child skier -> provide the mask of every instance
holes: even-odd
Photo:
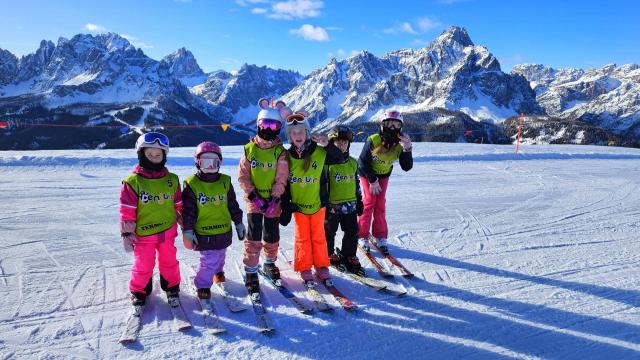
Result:
[[[358,161],[360,179],[364,197],[364,209],[362,215],[358,219],[360,244],[368,251],[370,247],[368,239],[371,232],[381,250],[387,251],[387,243],[388,231],[385,212],[386,192],[388,183],[393,167],[393,163],[399,159],[401,168],[405,171],[409,171],[413,167],[412,146],[409,136],[401,135],[403,120],[402,114],[396,110],[391,109],[385,112],[385,116],[381,123],[380,132],[369,137],[365,143]]]
[[[245,284],[250,293],[257,293],[259,289],[258,270],[261,250],[264,248],[265,261],[262,270],[275,281],[280,281],[280,274],[275,262],[277,258],[280,236],[279,232],[280,198],[285,190],[289,168],[285,150],[279,137],[283,121],[291,112],[284,102],[278,101],[273,108],[266,99],[260,99],[259,104],[261,109],[257,117],[257,135],[253,137],[249,143],[244,146],[244,154],[240,160],[238,182],[244,192],[247,203],[247,219],[248,227],[247,238],[244,244],[244,257],[243,261],[246,273]]]
[[[137,140],[135,147],[139,162],[133,169],[133,173],[122,182],[120,193],[120,229],[124,247],[128,252],[133,251],[134,259],[129,287],[134,305],[144,305],[147,297],[152,291],[152,277],[157,252],[161,287],[166,293],[170,306],[177,306],[179,293],[180,275],[174,240],[177,235],[177,222],[181,222],[180,216],[182,208],[181,191],[178,176],[169,172],[165,166],[169,149],[169,139],[164,134],[152,132],[141,135]]]
[[[201,143],[196,147],[194,156],[197,172],[185,180],[183,188],[183,240],[185,248],[200,251],[200,264],[194,282],[199,299],[210,299],[211,295],[210,290],[213,282],[222,283],[226,280],[223,272],[226,249],[232,243],[232,235],[231,222],[235,224],[236,233],[240,242],[244,239],[246,232],[245,226],[242,222],[242,212],[237,201],[234,189],[229,176],[219,172],[222,159],[221,148],[215,143],[206,141]]]
[[[303,280],[308,287],[315,287],[311,267],[315,267],[317,277],[327,286],[332,286],[328,266],[330,266],[324,229],[325,207],[328,201],[326,191],[326,178],[323,174],[323,166],[339,162],[343,156],[342,152],[332,145],[328,145],[328,138],[320,136],[310,137],[310,128],[303,113],[295,113],[286,118],[286,135],[291,145],[287,152],[289,161],[289,184],[285,193],[281,224],[286,225],[291,220],[292,212],[295,219],[294,259],[294,270],[300,273]],[[326,147],[319,147],[318,143]]]
[[[362,214],[363,206],[357,172],[358,168],[357,161],[349,155],[350,144],[353,140],[353,133],[348,126],[337,126],[329,133],[329,143],[334,145],[342,152],[343,156],[340,163],[326,166],[325,170],[328,183],[328,192],[329,200],[324,223],[329,259],[332,265],[338,267],[344,267],[347,271],[363,277],[365,273],[356,255],[358,240],[358,227],[357,216]],[[344,233],[341,249],[334,249],[335,236],[339,225]]]

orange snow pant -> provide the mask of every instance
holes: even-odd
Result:
[[[306,270],[310,270],[313,265],[315,268],[328,267],[330,264],[328,256],[324,227],[325,209],[324,207],[317,212],[311,215],[306,215],[298,212],[294,212],[295,224],[294,257],[294,270],[298,272]]]

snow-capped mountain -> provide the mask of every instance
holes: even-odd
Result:
[[[522,64],[514,67],[512,71],[525,77],[530,83],[536,92],[538,102],[546,111],[550,115],[562,118],[579,120],[628,136],[640,136],[640,67],[634,63],[618,67],[613,63],[600,68],[587,70],[567,68],[558,70],[538,64]]]
[[[237,72],[218,71],[210,73],[204,83],[190,88],[193,93],[202,97],[212,104],[226,107],[234,116],[234,121],[242,123],[255,121],[255,117],[259,110],[257,102],[261,97],[273,96],[276,100],[300,83],[303,77],[298,73],[293,71],[272,69],[268,67],[244,64]]]
[[[0,148],[17,148],[118,146],[122,143],[129,143],[139,127],[157,125],[173,125],[216,124],[231,117],[225,108],[207,103],[204,99],[192,94],[182,82],[200,76],[204,79],[204,74],[190,52],[181,49],[161,61],[151,59],[118,34],[109,33],[95,36],[80,34],[71,39],[59,38],[57,45],[50,41],[43,41],[38,50],[17,60],[5,51],[1,52],[0,85],[0,109],[3,119],[34,122],[35,128],[16,128],[0,138]],[[47,123],[70,123],[125,126],[125,130],[110,129],[88,136],[88,129],[68,129],[67,133],[80,133],[84,136],[70,136],[63,140],[51,136],[51,129],[36,126]],[[238,141],[247,137],[230,128],[222,139],[218,139],[221,143]],[[175,130],[174,133],[185,133],[177,138],[184,143],[196,141],[193,134],[186,134],[185,130]],[[212,128],[201,130],[207,134],[213,132]]]
[[[464,112],[476,121],[498,122],[521,112],[536,114],[544,113],[535,100],[535,94],[523,77],[502,72],[498,61],[485,47],[474,45],[465,28],[451,27],[432,42],[428,47],[417,50],[407,49],[395,51],[379,57],[365,51],[341,61],[332,59],[327,66],[312,73],[283,98],[295,108],[311,112],[313,124],[320,128],[325,128],[337,123],[359,123],[380,118],[386,108],[393,106],[407,113],[427,112],[439,108]]]
[[[189,87],[203,83],[208,77],[200,67],[192,53],[183,47],[171,54],[164,57],[161,62],[161,68],[166,71],[170,75],[179,79],[184,85]]]
[[[530,134],[542,142],[594,143],[589,139],[611,139],[620,145],[640,134],[640,70],[637,65],[609,66],[594,70],[566,69],[557,70],[540,65],[522,64],[508,74],[503,72],[497,59],[484,46],[474,45],[464,27],[450,27],[425,48],[397,50],[378,57],[365,51],[343,60],[332,59],[326,66],[304,77],[297,72],[245,64],[237,71],[204,72],[191,52],[183,47],[159,61],[151,59],[121,36],[113,33],[98,35],[77,35],[70,39],[60,38],[57,43],[43,40],[35,53],[18,58],[8,51],[0,49],[0,121],[8,121],[11,129],[0,132],[0,149],[129,147],[141,127],[164,127],[177,145],[191,145],[205,137],[227,144],[245,142],[253,131],[258,99],[264,97],[282,99],[294,109],[309,111],[315,130],[324,131],[341,122],[366,132],[374,131],[385,109],[392,106],[404,112],[408,131],[425,140],[508,143],[513,128],[499,125],[505,120],[521,113],[546,119]],[[51,128],[55,124],[98,125],[110,128]],[[196,132],[189,126],[214,125],[228,122],[234,125],[225,133],[218,127],[199,127]],[[599,132],[588,124],[618,133]],[[12,122],[29,126],[11,126]]]

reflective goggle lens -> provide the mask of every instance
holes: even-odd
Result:
[[[145,133],[143,139],[145,143],[147,143],[151,144],[155,142],[157,142],[161,145],[165,146],[169,146],[169,140],[167,136],[163,134],[159,133],[152,132],[150,133]]]

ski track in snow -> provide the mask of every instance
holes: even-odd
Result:
[[[333,314],[300,314],[278,291],[261,280],[265,306],[276,330],[270,337],[257,332],[252,310],[231,314],[215,291],[213,302],[226,334],[209,335],[189,282],[200,256],[184,249],[180,238],[176,239],[183,280],[181,302],[194,328],[182,333],[173,330],[170,312],[156,274],[138,342],[125,346],[117,343],[129,309],[128,282],[132,256],[124,252],[118,235],[118,199],[120,182],[130,171],[133,157],[130,150],[0,152],[0,201],[3,205],[0,220],[0,359],[17,358],[296,358],[323,359],[333,358],[356,359],[366,357],[527,359],[640,358],[640,290],[640,251],[637,236],[640,229],[640,180],[640,150],[584,146],[521,146],[522,155],[516,160],[510,146],[422,143],[414,144],[416,163],[409,174],[395,168],[387,198],[391,252],[416,275],[413,279],[383,280],[364,256],[359,256],[369,275],[409,292],[403,298],[377,292],[344,276],[334,275],[335,284],[360,307],[354,314],[344,312],[333,298],[322,291],[335,310]],[[246,292],[232,262],[241,260],[242,246],[235,238],[229,249],[226,270],[230,290],[247,304]],[[172,149],[168,166],[183,180],[193,172],[190,148]],[[225,147],[224,173],[231,175],[237,192],[236,168],[243,147]],[[283,264],[282,274],[292,291],[309,305],[298,275]],[[281,228],[281,250],[291,259],[293,227]],[[351,153],[357,157],[362,144],[353,144]],[[386,259],[375,254],[391,270],[396,271]]]

